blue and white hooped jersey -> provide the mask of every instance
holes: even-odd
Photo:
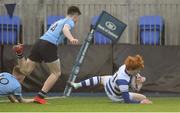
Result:
[[[20,96],[22,95],[21,92],[22,89],[20,84],[16,78],[12,75],[10,73],[2,72],[4,73],[0,73],[0,96],[6,96],[11,95]]]
[[[65,18],[63,19],[62,19],[58,21],[57,21],[51,25],[47,32],[42,36],[41,37],[40,39],[45,40],[49,42],[58,46],[64,39],[65,37],[62,31],[63,28],[65,24],[69,25],[70,29],[70,31],[74,28],[75,24],[72,18]]]
[[[114,97],[115,97],[119,98],[118,97],[123,99],[125,103],[140,103],[135,101],[134,101],[130,99],[129,90],[129,84],[131,81],[131,75],[129,75],[126,71],[126,66],[124,65],[122,65],[119,69],[106,83],[106,84],[105,88],[108,93],[109,94]]]
[[[121,66],[117,72],[112,76],[106,84],[106,87],[110,94],[112,94],[114,96],[121,96],[121,92],[127,92],[129,91],[129,87],[130,77],[125,71],[125,65],[124,65],[122,66]],[[121,85],[119,85],[119,82],[121,82]]]

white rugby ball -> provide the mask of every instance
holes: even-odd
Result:
[[[131,81],[130,85],[132,89],[132,90],[137,92],[140,91],[141,87],[142,88],[143,83],[137,83],[137,76],[133,76],[131,79]]]

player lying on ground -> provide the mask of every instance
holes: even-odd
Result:
[[[142,86],[143,82],[145,81],[145,77],[140,76],[139,71],[144,68],[144,62],[141,56],[139,55],[135,55],[137,56],[128,56],[124,62],[124,63],[114,75],[98,76],[93,77],[77,83],[70,82],[70,85],[74,88],[76,89],[81,87],[90,86],[94,86],[100,84],[104,85],[104,88],[107,95],[113,102],[120,102],[131,103],[150,104],[152,103],[147,97],[141,94],[132,92],[129,92],[129,86],[131,86],[133,90],[139,91]]]
[[[39,39],[36,42],[33,46],[29,58],[28,56],[27,61],[23,55],[23,45],[21,44],[14,46],[13,49],[16,53],[16,55],[18,58],[18,63],[20,66],[20,70],[23,74],[27,76],[30,75],[34,68],[36,63],[41,63],[43,60],[48,67],[50,71],[50,75],[49,76],[45,82],[41,90],[34,99],[37,103],[44,104],[46,103],[45,97],[48,92],[53,86],[61,75],[60,60],[57,54],[57,48],[59,44],[63,41],[66,36],[68,40],[69,40],[71,44],[78,44],[78,40],[73,36],[72,36],[71,32],[74,28],[75,25],[78,21],[79,15],[81,15],[81,13],[78,7],[74,6],[70,6],[68,9],[66,18],[57,21],[53,24],[50,27],[46,33]]]
[[[22,92],[21,94],[22,90],[20,82],[21,83],[22,83],[24,79],[25,75],[24,77],[20,71],[18,66],[15,66],[13,70],[13,73],[11,74],[6,72],[0,73],[0,96],[7,96],[11,102],[15,102],[26,103],[34,102],[34,99],[24,99],[22,96]]]

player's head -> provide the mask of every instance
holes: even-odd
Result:
[[[20,68],[17,64],[13,69],[12,75],[14,75],[19,82],[22,83],[23,83],[25,76],[20,70]]]
[[[72,17],[75,23],[78,21],[78,16],[82,14],[81,13],[78,7],[74,6],[70,6],[68,9],[67,14],[68,16]]]
[[[143,56],[137,55],[135,56],[129,56],[125,59],[124,63],[126,66],[126,70],[130,73],[128,74],[135,75],[140,72],[140,70],[144,68],[144,61],[142,57]]]

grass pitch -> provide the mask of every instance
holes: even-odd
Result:
[[[28,104],[16,103],[5,102],[4,99],[6,98],[0,98],[0,112],[180,112],[180,106],[179,108],[180,102],[180,97],[155,97],[151,98],[154,103],[151,105],[130,104],[111,103],[113,102],[106,97],[69,97],[67,98],[60,98],[52,99],[48,100],[48,104],[42,105],[37,104],[33,103]]]

